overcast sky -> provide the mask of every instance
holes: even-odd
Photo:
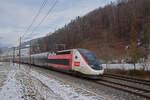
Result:
[[[19,36],[20,36],[24,33],[26,29],[31,23],[34,17],[38,11],[43,1],[44,0],[0,0],[0,46],[14,46],[18,44],[18,42]],[[35,30],[33,34],[29,35],[35,27],[45,15],[50,7],[55,3],[55,0],[48,0],[48,2],[47,4],[40,14],[40,15],[36,21],[33,26],[25,36],[26,39],[30,39],[43,36],[50,32],[53,32],[59,28],[63,27],[64,25],[69,23],[72,19],[74,19],[78,16],[82,16],[95,9],[99,7],[103,7],[104,5],[108,4],[112,1],[116,1],[114,0],[58,0],[57,4],[56,5],[52,11],[42,24]]]

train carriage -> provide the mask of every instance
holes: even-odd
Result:
[[[48,66],[52,66],[53,67],[67,70],[71,70],[72,68],[72,50],[66,50],[62,51],[59,51],[55,53],[49,53],[48,58]]]
[[[43,67],[51,68],[55,69],[59,69],[59,70],[68,72],[73,73],[78,73],[83,74],[89,76],[98,76],[103,75],[104,71],[104,70],[99,60],[97,60],[95,56],[89,50],[83,49],[69,49],[71,50],[66,50],[58,51],[54,53],[55,52],[49,52],[37,54],[31,55],[31,62],[30,60],[30,56],[26,57],[22,57],[21,61],[22,63],[26,63],[36,65]],[[19,60],[20,59],[16,58],[16,62],[19,62]]]

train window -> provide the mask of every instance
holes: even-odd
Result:
[[[102,68],[100,61],[98,61],[94,55],[93,54],[93,53],[85,49],[78,49],[79,51],[86,60],[91,67],[92,68],[96,70],[101,70]]]
[[[75,55],[75,59],[78,59],[77,55],[76,57]]]
[[[56,55],[59,55],[70,54],[70,51],[64,51],[60,52],[56,52]]]
[[[82,55],[83,57],[84,55],[84,57],[87,61],[89,64],[96,60],[96,57],[92,54],[93,53],[85,49],[78,49],[79,51]]]

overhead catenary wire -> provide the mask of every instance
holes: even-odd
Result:
[[[27,32],[31,29],[32,25],[33,25],[40,14],[42,10],[45,6],[47,4],[48,0],[44,0],[42,3],[42,4],[37,13],[34,17],[31,23],[27,28],[22,36],[22,39],[24,37]]]
[[[19,45],[19,60],[21,60],[21,43],[22,45],[21,41],[22,42],[21,39],[23,39],[23,38],[25,35],[29,30],[32,26],[40,14],[42,10],[46,4],[48,0],[44,0],[42,3],[42,4],[37,13],[33,19],[31,23],[27,28],[22,36],[20,36]],[[20,68],[20,64],[19,62],[19,66]]]
[[[33,34],[36,29],[41,25],[51,12],[56,5],[58,1],[59,0],[56,0],[52,6],[51,6],[46,14],[36,27],[34,28],[30,34],[27,35],[29,35]]]

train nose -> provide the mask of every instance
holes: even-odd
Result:
[[[91,68],[95,70],[103,70],[103,69],[102,65],[98,65],[94,64],[96,65],[91,65]]]

